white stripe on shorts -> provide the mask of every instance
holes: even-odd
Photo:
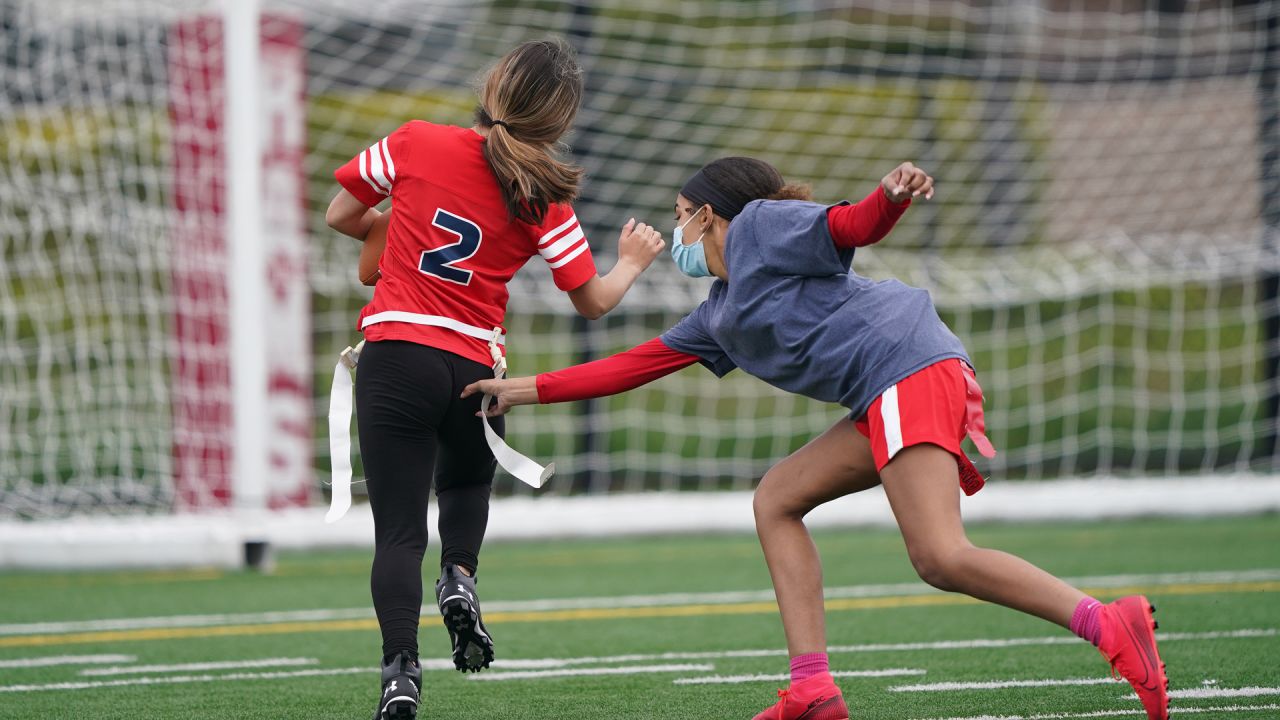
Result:
[[[887,458],[892,459],[903,447],[903,442],[899,410],[898,392],[896,384],[889,388],[882,394],[880,410],[884,429],[884,433],[887,449]]]

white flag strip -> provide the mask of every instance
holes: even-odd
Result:
[[[510,474],[533,488],[541,488],[555,472],[554,462],[544,467],[510,447],[491,427],[487,413],[494,397],[485,393],[482,399],[481,408],[481,416],[487,442],[499,465]],[[495,378],[501,379],[505,378],[507,367],[506,360],[495,341],[490,341],[489,346]],[[495,338],[502,329],[495,328]]]
[[[531,487],[541,488],[554,473],[555,469],[554,462],[544,467],[510,447],[491,427],[487,414],[483,414],[482,419],[487,442],[499,465],[510,474]],[[485,394],[482,400],[482,412],[486,413],[493,399],[491,395]]]
[[[343,516],[351,506],[351,481],[352,471],[350,455],[351,451],[350,426],[353,402],[352,397],[353,386],[351,372],[357,362],[364,344],[362,340],[355,348],[349,347],[344,350],[336,364],[332,383],[328,421],[331,456],[331,504],[325,518],[326,523],[334,523]]]
[[[365,344],[362,340],[355,348],[346,347],[335,367],[331,391],[328,422],[332,472],[331,479],[331,505],[325,517],[326,523],[334,523],[345,515],[352,503],[351,490],[352,475],[351,460],[351,433],[350,426],[353,407],[352,395],[353,385],[351,373],[358,363],[359,355]],[[482,423],[487,443],[499,465],[517,479],[535,488],[540,488],[551,478],[555,470],[554,463],[543,466],[512,448],[493,429],[486,414],[494,398],[487,394],[482,397]],[[489,341],[490,353],[494,360],[495,378],[502,379],[506,373],[506,362],[498,346],[502,333],[501,328],[495,328]]]

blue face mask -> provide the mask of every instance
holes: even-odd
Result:
[[[675,229],[672,236],[671,253],[674,261],[679,270],[687,276],[695,278],[706,277],[711,275],[707,265],[704,247],[702,241],[702,234],[693,244],[685,245],[683,241],[683,229],[700,213],[701,208],[691,215],[689,219]]]

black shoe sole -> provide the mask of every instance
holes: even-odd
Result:
[[[416,720],[420,694],[421,676],[416,677],[406,674],[399,674],[383,681],[383,693],[373,715],[373,720]]]
[[[393,703],[387,709],[383,715],[384,720],[416,720],[417,714],[417,706],[411,703]]]
[[[493,642],[483,628],[479,614],[471,603],[461,598],[448,600],[441,608],[444,623],[454,642],[453,659],[456,669],[461,672],[478,672],[482,669],[489,667],[494,658]]]

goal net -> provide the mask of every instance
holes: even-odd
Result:
[[[1151,476],[1276,470],[1277,226],[1280,222],[1277,9],[1274,3],[1115,0],[774,2],[386,0],[360,5],[334,0],[264,0],[262,75],[279,113],[263,121],[269,151],[263,236],[272,243],[264,321],[287,344],[273,353],[269,505],[320,503],[329,462],[324,422],[329,373],[338,352],[356,339],[355,317],[370,295],[356,280],[357,244],[323,225],[333,169],[411,117],[467,126],[475,103],[471,85],[488,63],[522,40],[557,32],[578,47],[586,74],[585,101],[569,144],[589,175],[577,209],[602,270],[614,262],[618,227],[631,216],[670,231],[674,194],[694,169],[721,155],[751,155],[769,160],[824,201],[859,200],[898,162],[912,160],[936,176],[938,197],[911,209],[881,246],[857,252],[855,270],[924,287],[971,353],[987,396],[987,423],[1000,454],[981,468],[992,476],[1028,480],[1083,475]],[[195,0],[11,0],[0,12],[0,519],[208,509],[233,505],[226,344],[225,174],[220,4]],[[785,394],[737,372],[720,381],[696,366],[619,398],[518,410],[508,419],[510,444],[560,468],[547,493],[749,488],[770,465],[840,419],[841,409]],[[540,265],[530,264],[513,285],[508,321],[511,373],[521,376],[601,356],[655,337],[696,305],[707,290],[659,258],[617,310],[599,322],[580,321]],[[499,472],[498,493],[529,492]]]

